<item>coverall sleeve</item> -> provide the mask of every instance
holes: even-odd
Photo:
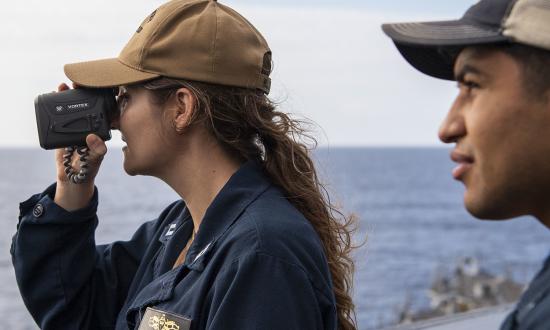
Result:
[[[28,200],[20,204],[20,212],[18,229],[12,240],[11,254],[17,281],[23,300],[34,319],[41,329],[112,329],[124,301],[140,260],[155,229],[154,221],[141,226],[130,241],[96,246],[94,234],[98,221],[96,214],[98,202],[98,193],[96,188],[91,202],[87,207],[73,212],[68,212],[54,203],[55,183],[42,193],[33,196]]]
[[[315,329],[336,329],[335,307],[331,299],[311,282],[305,270],[299,266],[269,255],[255,252],[237,260],[227,269],[221,272],[210,292],[211,304],[208,311],[206,329],[294,329],[298,330]]]

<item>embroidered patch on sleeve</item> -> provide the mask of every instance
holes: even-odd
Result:
[[[158,310],[148,307],[140,323],[138,330],[189,330],[191,325],[191,319],[183,317],[170,313]]]

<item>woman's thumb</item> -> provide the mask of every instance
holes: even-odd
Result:
[[[105,142],[98,136],[94,134],[89,134],[86,138],[86,142],[91,156],[96,159],[102,159],[105,154],[106,154],[107,150],[107,148]]]

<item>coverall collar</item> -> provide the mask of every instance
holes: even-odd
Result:
[[[250,204],[263,192],[270,186],[270,182],[267,178],[260,163],[256,161],[248,161],[241,166],[231,177],[209,206],[202,221],[193,243],[190,248],[184,264],[190,269],[202,271],[208,258],[207,256],[221,236],[227,231],[245,209]]]

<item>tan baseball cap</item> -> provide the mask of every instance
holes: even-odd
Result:
[[[422,22],[384,24],[382,28],[387,35],[392,38],[398,49],[408,62],[423,73],[439,78],[453,80],[453,66],[456,55],[462,48],[475,45],[517,43],[528,45],[543,49],[550,50],[550,0],[481,0],[470,8],[461,19],[448,21]]]
[[[89,87],[113,87],[147,81],[161,76],[261,90],[267,94],[270,89],[271,52],[265,39],[256,28],[236,11],[213,0],[174,0],[164,4],[146,17],[117,58],[104,59],[64,65],[64,71],[68,78],[80,86]]]

